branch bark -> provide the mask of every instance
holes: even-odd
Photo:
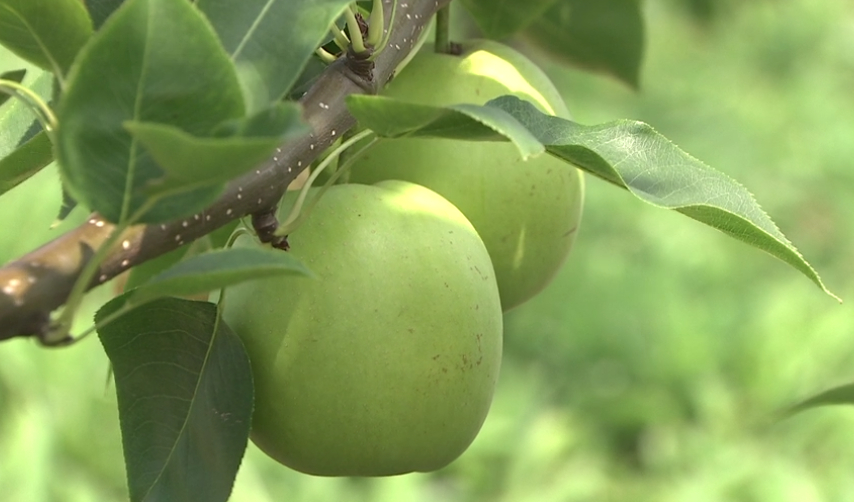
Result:
[[[161,255],[207,234],[235,219],[275,208],[291,181],[356,122],[346,108],[345,100],[350,94],[375,93],[391,78],[396,67],[413,49],[421,32],[438,9],[448,4],[451,0],[411,0],[399,3],[395,19],[390,19],[392,1],[384,0],[391,33],[386,49],[377,57],[372,75],[364,75],[357,61],[344,56],[328,67],[301,100],[303,115],[312,130],[310,134],[282,145],[274,156],[255,170],[231,182],[216,203],[192,217],[158,225],[139,225],[127,229],[102,263],[90,288],[103,283],[134,266]],[[74,284],[86,264],[114,230],[113,226],[94,213],[86,223],[12,262],[0,268],[0,340],[21,336],[44,336],[49,325],[51,312],[65,303]]]

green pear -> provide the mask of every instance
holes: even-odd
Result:
[[[253,366],[256,399],[251,438],[267,455],[292,468],[310,474],[329,476],[381,476],[440,469],[458,457],[475,438],[488,412],[498,376],[502,349],[502,314],[498,290],[489,256],[478,234],[462,213],[440,195],[417,185],[391,180],[374,185],[340,185],[329,188],[300,227],[289,236],[290,252],[317,275],[313,279],[285,276],[244,283],[227,290],[223,318],[243,340]],[[259,245],[246,238],[237,245]]]
[[[507,311],[527,301],[548,285],[566,259],[578,232],[583,202],[583,179],[576,168],[547,154],[523,161],[515,147],[509,143],[419,139],[384,140],[366,153],[352,167],[349,181],[368,184],[387,179],[404,180],[422,185],[442,195],[462,211],[483,239],[496,271],[503,309]],[[478,40],[462,44],[462,55],[451,55],[422,50],[385,88],[383,95],[421,104],[440,106],[464,103],[481,104],[499,96],[511,94],[530,102],[545,113],[568,118],[567,109],[558,92],[548,78],[535,64],[513,49],[493,41]]]

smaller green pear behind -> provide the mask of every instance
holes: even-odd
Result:
[[[405,180],[425,186],[445,197],[462,211],[480,234],[493,260],[504,310],[508,311],[533,297],[549,284],[566,259],[577,235],[583,204],[583,180],[577,168],[545,154],[524,162],[513,144],[497,142],[471,142],[440,139],[405,138],[380,142],[353,164],[350,175],[351,182],[368,183],[391,179]],[[544,113],[570,118],[560,94],[548,78],[535,64],[513,49],[494,41],[476,40],[462,43],[462,55],[449,55],[423,50],[385,87],[384,95],[425,105],[442,106],[464,103],[481,104],[503,95],[514,95],[532,103]]]
[[[244,283],[227,290],[223,318],[244,342],[254,369],[256,400],[251,437],[255,444],[279,462],[305,473],[329,476],[379,476],[440,469],[458,457],[475,438],[488,412],[500,368],[503,322],[498,290],[488,253],[474,228],[454,206],[434,192],[414,184],[396,181],[367,185],[340,185],[331,187],[289,239],[292,254],[308,266],[317,278],[281,277]],[[237,245],[257,245],[253,239],[246,238]]]

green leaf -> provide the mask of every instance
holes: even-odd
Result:
[[[488,126],[478,119],[477,105],[446,107],[442,113],[428,113],[425,105],[414,108],[412,104],[388,98],[362,95],[348,97],[348,106],[361,125],[374,130],[382,137],[419,136],[422,130],[431,132],[425,136],[464,139],[463,133],[470,134],[472,139],[501,141],[506,139],[498,130],[525,129],[551,154],[619,187],[627,189],[638,198],[656,206],[675,210],[782,260],[805,275],[829,295],[839,299],[825,287],[818,275],[780,231],[745,188],[727,176],[707,166],[680,149],[648,125],[637,121],[623,120],[595,126],[587,126],[541,113],[533,105],[513,96],[504,96],[488,102],[483,108],[493,108],[505,112],[504,119],[514,121],[499,128]],[[436,126],[440,123],[455,123],[446,136],[443,129]],[[457,113],[456,119],[447,115]]]
[[[210,241],[210,245],[212,249],[222,248],[226,246],[228,243],[232,234],[240,224],[240,220],[233,220],[228,223],[208,234],[206,236]]]
[[[300,262],[287,252],[271,249],[238,247],[234,248],[217,250],[194,256],[178,263],[170,268],[152,278],[136,290],[129,300],[135,304],[146,302],[158,297],[169,295],[186,296],[207,292],[249,280],[282,275],[298,275],[311,276],[311,272]]]
[[[523,29],[543,14],[543,13],[558,0],[540,0],[508,1],[502,2],[498,6],[494,0],[461,0],[462,4],[472,17],[477,25],[486,37],[494,39],[504,39]]]
[[[142,285],[179,262],[189,256],[195,256],[215,249],[222,248],[227,244],[232,233],[241,222],[238,220],[233,220],[210,233],[192,242],[152,259],[146,261],[130,269],[127,281],[122,289],[126,292]]]
[[[56,74],[61,79],[67,72],[79,50],[83,47],[92,34],[92,24],[86,9],[80,0],[0,0],[0,43],[22,58]]]
[[[13,81],[18,83],[22,82],[27,73],[27,69],[19,69],[17,70],[7,71],[0,74],[0,79]]]
[[[95,29],[99,29],[110,15],[121,6],[124,0],[85,0],[85,5],[93,22]]]
[[[16,82],[21,83],[23,79],[26,74],[26,68],[17,70],[0,73],[0,80],[4,80]],[[0,91],[0,106],[6,102],[11,96],[11,95]]]
[[[253,402],[253,387],[250,363],[240,340],[218,316],[216,306],[210,303],[166,298],[139,307],[100,328],[98,334],[113,367],[124,453],[131,501],[163,501],[196,500],[210,502],[227,501],[248,440]],[[99,323],[121,308],[128,295],[123,295],[106,304],[94,317]]]
[[[225,182],[249,170],[267,158],[280,143],[276,138],[217,138],[193,136],[176,127],[162,124],[139,122],[126,122],[125,126],[139,143],[144,146],[164,172],[166,178],[152,182],[149,194],[168,193],[204,186],[217,186],[223,189]]]
[[[318,46],[322,43],[330,27],[350,1],[346,0],[244,0],[237,6],[233,0],[197,0],[197,6],[208,18],[218,34],[226,50],[234,60],[247,94],[251,99],[247,104],[250,110],[258,110],[282,98],[292,86]]]
[[[35,174],[53,161],[53,148],[49,138],[26,103],[16,99],[0,110],[0,194],[5,193]],[[52,88],[52,74],[40,70],[30,73],[28,80],[32,80],[28,87],[43,99],[49,99]],[[19,70],[11,77],[20,83],[24,80],[24,70]],[[5,73],[0,78],[7,78]]]
[[[702,27],[708,27],[722,18],[727,18],[726,14],[734,14],[730,11],[734,5],[739,5],[739,3],[723,0],[682,0],[678,3],[678,7],[686,13],[692,20]]]
[[[129,272],[128,279],[124,286],[124,291],[127,292],[142,285],[158,274],[180,262],[190,250],[190,249],[197,241],[185,245],[135,266]]]
[[[105,23],[82,52],[71,75],[59,111],[57,156],[70,192],[79,201],[114,223],[127,221],[150,203],[149,184],[166,174],[123,125],[128,122],[158,123],[173,126],[193,136],[208,136],[222,121],[243,117],[244,110],[240,88],[234,68],[209,25],[190,2],[170,0],[127,0]],[[147,223],[166,221],[201,210],[219,192],[215,186],[160,199],[137,221]]]
[[[15,150],[9,155],[0,159],[0,194],[7,192],[27,179],[52,162],[53,158],[52,145],[46,133],[42,131]]]
[[[817,407],[833,405],[850,405],[854,404],[854,384],[848,384],[830,389],[807,399],[793,406],[787,410],[785,414],[789,416]]]
[[[639,87],[639,75],[645,40],[643,19],[640,0],[558,0],[540,17],[528,26],[523,33],[525,39],[551,56],[579,66],[610,74],[635,88]]]
[[[302,108],[299,104],[290,102],[279,102],[244,118],[226,121],[218,126],[214,132],[214,137],[240,137],[249,139],[256,138],[277,138],[280,142],[312,131],[302,118]]]
[[[68,192],[64,185],[62,188],[62,201],[56,219],[51,227],[55,227],[65,220],[77,206],[77,201]]]
[[[41,125],[36,121],[36,116],[26,103],[18,99],[14,99],[0,110],[0,159],[6,156],[38,133]],[[37,70],[28,74],[26,79],[29,83],[24,82],[27,87],[45,101],[50,99],[52,88],[52,74]]]
[[[297,101],[307,92],[320,76],[327,69],[327,64],[322,61],[317,57],[313,57],[309,59],[304,68],[286,94],[284,99],[288,100]]]
[[[499,108],[465,104],[453,105],[443,108],[406,102],[383,96],[370,96],[366,99],[360,99],[364,96],[349,96],[348,107],[357,118],[380,136],[390,138],[405,137],[427,137],[453,139],[462,139],[472,141],[500,141],[508,139],[516,145],[523,159],[544,152],[544,145],[513,117]]]
[[[226,182],[250,170],[271,156],[279,145],[288,138],[307,133],[310,129],[300,120],[300,106],[293,103],[280,103],[246,120],[229,121],[228,131],[235,135],[224,137],[200,137],[189,134],[176,127],[163,124],[139,122],[126,122],[125,127],[146,149],[164,172],[165,178],[151,187],[152,193],[215,185],[223,189]],[[216,132],[224,130],[221,125]]]

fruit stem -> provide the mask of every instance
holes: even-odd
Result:
[[[374,61],[382,52],[386,46],[391,36],[391,31],[393,28],[393,22],[395,18],[398,2],[399,1],[393,1],[391,15],[391,21],[388,32],[381,39],[379,43],[375,45],[371,55],[368,57],[368,61]],[[384,32],[384,24],[381,24],[381,32]],[[373,24],[368,26],[370,28]],[[371,18],[373,18],[372,14]]]
[[[333,36],[334,43],[338,46],[341,51],[347,51],[350,45],[350,41],[346,34],[333,22],[330,26],[330,31],[332,32]]]
[[[310,188],[319,175],[343,152],[348,148],[365,138],[374,133],[368,129],[357,134],[345,141],[332,152],[315,168],[306,182],[303,186],[298,197],[286,219],[273,234],[279,236],[288,235],[293,229],[294,224],[300,216],[301,210]],[[327,180],[326,186],[337,180],[344,168],[342,165],[337,172]]]
[[[223,247],[226,249],[230,249],[234,244],[239,237],[243,235],[253,235],[246,227],[242,227],[238,226],[231,234]]]
[[[21,100],[35,113],[50,138],[52,143],[57,144],[54,140],[53,133],[56,129],[58,122],[56,117],[48,105],[42,100],[40,96],[27,87],[17,82],[10,80],[0,79],[0,92],[4,93]]]
[[[437,11],[436,16],[435,49],[436,53],[451,54],[450,31],[450,4]]]
[[[332,54],[327,51],[321,47],[321,48],[316,49],[315,53],[322,61],[328,65],[334,62],[337,58]]]
[[[355,54],[364,54],[367,52],[364,40],[362,36],[361,29],[355,15],[353,7],[349,6],[344,12],[352,47]]]
[[[301,212],[296,220],[295,225],[298,225],[302,219],[312,212],[313,208],[322,197],[326,190],[330,187],[343,175],[349,175],[350,168],[355,161],[366,151],[374,146],[381,138],[375,137],[344,162],[339,168],[326,182],[319,192]]]
[[[374,0],[373,3],[371,12],[368,19],[368,31],[367,44],[372,47],[375,47],[382,41],[384,32],[384,8],[382,4],[382,0]]]

